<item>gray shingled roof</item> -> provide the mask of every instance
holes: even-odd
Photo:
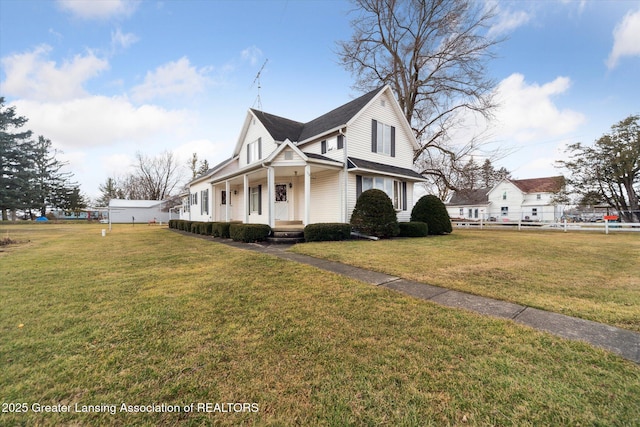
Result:
[[[402,176],[419,180],[424,180],[423,176],[411,169],[403,168],[361,159],[349,157],[349,169],[357,168],[361,169],[372,170],[380,172],[385,172],[390,174]]]
[[[491,188],[482,188],[478,189],[468,190],[468,189],[456,191],[452,196],[450,200],[447,204],[450,205],[481,205],[489,203],[488,194]]]
[[[372,91],[341,106],[321,116],[306,123],[302,123],[253,109],[250,109],[262,123],[273,138],[277,141],[284,141],[286,138],[293,142],[303,141],[345,124],[353,117],[385,87],[383,86]]]
[[[302,123],[274,115],[257,110],[251,108],[251,110],[265,127],[271,136],[277,141],[283,141],[288,138],[290,141],[294,142],[298,141],[299,136],[303,129],[305,123]]]

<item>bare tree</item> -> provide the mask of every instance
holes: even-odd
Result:
[[[456,188],[450,177],[455,176],[469,156],[475,152],[483,142],[482,137],[472,136],[463,142],[451,140],[451,130],[460,125],[467,113],[478,114],[489,120],[495,104],[492,95],[496,83],[486,75],[486,63],[494,56],[490,49],[501,41],[487,36],[487,30],[496,12],[484,2],[464,0],[353,0],[357,17],[352,20],[353,34],[351,40],[339,42],[339,56],[343,64],[356,78],[355,89],[370,90],[382,84],[389,84],[393,90],[406,118],[411,125],[420,146],[414,156],[414,161],[424,175],[432,177],[449,188]]]
[[[168,151],[166,151],[155,157],[150,157],[145,155],[140,152],[136,152],[136,159],[135,170],[133,174],[123,180],[122,186],[130,199],[164,200],[172,195],[172,193],[182,180],[182,171],[174,154]]]

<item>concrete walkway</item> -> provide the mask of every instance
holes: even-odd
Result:
[[[640,333],[635,332],[587,320],[572,317],[516,304],[438,287],[356,267],[285,251],[291,245],[275,245],[249,244],[217,239],[215,241],[239,248],[273,255],[285,259],[313,266],[317,268],[350,277],[367,283],[392,289],[411,296],[435,302],[445,306],[464,309],[485,315],[509,319],[536,329],[545,331],[567,339],[584,341],[613,352],[640,365]]]

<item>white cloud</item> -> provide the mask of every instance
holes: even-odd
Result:
[[[62,9],[72,13],[76,17],[89,20],[95,19],[99,20],[108,19],[114,17],[126,17],[131,16],[138,6],[139,1],[123,0],[58,0],[58,4]]]
[[[134,159],[132,156],[125,154],[117,153],[105,157],[101,159],[102,168],[105,170],[108,176],[113,178],[125,175],[130,172],[131,167],[134,165]]]
[[[111,45],[113,50],[120,48],[126,49],[139,40],[139,39],[135,34],[131,33],[123,33],[120,28],[117,28],[115,32],[112,31],[111,36]]]
[[[542,85],[526,83],[523,75],[515,73],[500,82],[496,91],[497,100],[500,105],[496,112],[497,133],[503,140],[519,142],[538,141],[546,138],[566,135],[576,130],[585,120],[584,114],[568,109],[559,109],[554,103],[552,98],[567,91],[572,83],[568,77],[558,77],[552,81]]]
[[[174,134],[187,124],[189,115],[183,111],[170,111],[151,105],[134,106],[125,98],[119,97],[92,96],[57,103],[20,100],[13,102],[18,113],[29,118],[29,127],[36,134],[42,134],[66,149],[84,148],[122,143],[141,143],[148,142],[160,135]]]
[[[103,71],[109,68],[109,64],[106,60],[96,57],[91,51],[84,55],[77,55],[70,61],[66,61],[60,65],[48,58],[52,48],[47,45],[40,45],[30,52],[6,56],[1,59],[6,75],[6,80],[2,83],[3,91],[7,95],[41,101],[66,100],[86,95],[83,85],[85,81],[95,77]]]
[[[628,56],[640,56],[640,10],[627,13],[621,22],[615,28],[613,32],[614,39],[614,43],[607,62],[608,69],[612,69],[616,67],[621,57]]]
[[[497,4],[496,9],[497,13],[496,22],[488,31],[488,36],[493,37],[509,33],[530,21],[531,17],[531,14],[522,10],[518,11],[502,10]]]
[[[241,51],[241,56],[242,60],[247,61],[253,66],[257,64],[258,60],[262,58],[263,55],[261,50],[255,46],[250,47],[245,49]]]
[[[132,98],[138,101],[144,101],[160,97],[190,95],[193,95],[203,91],[209,80],[207,76],[208,69],[197,69],[191,65],[187,58],[183,57],[177,61],[171,62],[159,67],[155,70],[146,74],[143,84],[137,86],[132,89]]]

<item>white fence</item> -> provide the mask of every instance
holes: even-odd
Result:
[[[625,223],[609,221],[597,222],[566,222],[568,221],[548,223],[542,222],[518,221],[512,221],[500,222],[477,220],[453,220],[452,223],[455,228],[495,229],[501,229],[510,228],[520,230],[524,229],[531,230],[553,230],[566,232],[571,231],[586,231],[599,232],[607,234],[611,232],[640,232],[640,223]]]

